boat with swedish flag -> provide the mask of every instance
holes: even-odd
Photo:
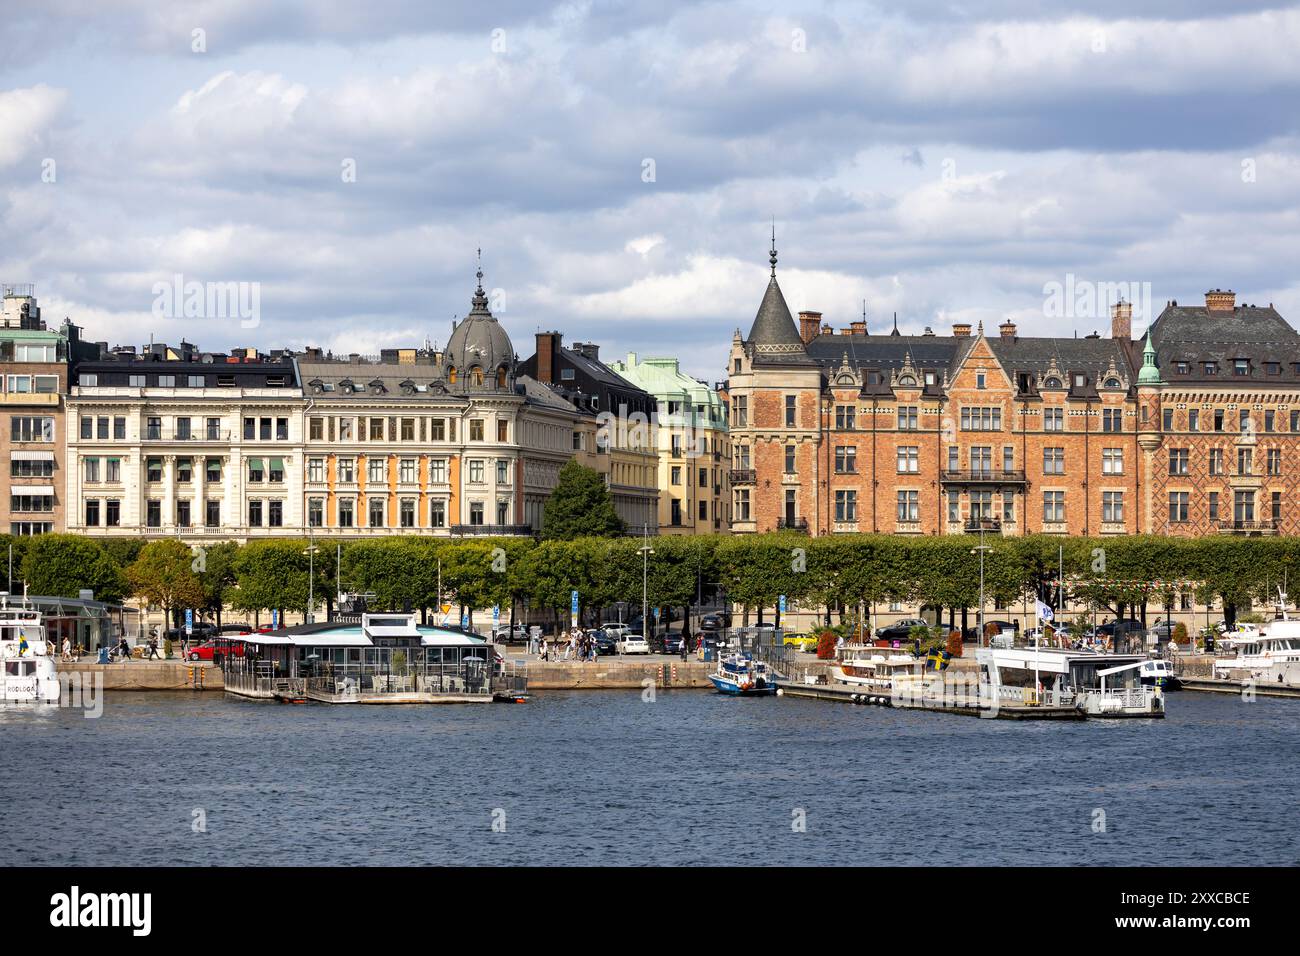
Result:
[[[720,659],[717,670],[708,677],[719,692],[733,696],[760,696],[775,695],[777,688],[774,675],[770,672],[765,662],[753,660],[748,654],[733,654]]]

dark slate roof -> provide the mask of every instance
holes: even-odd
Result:
[[[770,280],[746,342],[754,362],[761,364],[811,364],[799,332],[774,274]]]
[[[895,333],[887,335],[832,334],[819,334],[807,346],[807,354],[828,373],[846,364],[863,375],[863,394],[890,392],[889,379],[890,373],[903,367],[909,358],[919,375],[930,369],[936,372],[936,384],[925,391],[939,394],[944,373],[952,368],[973,340],[946,336],[905,336]],[[867,372],[873,370],[883,373],[881,382],[873,386],[867,380]]]
[[[1300,334],[1271,306],[1241,305],[1230,311],[1210,311],[1204,306],[1181,306],[1171,303],[1151,324],[1151,334],[1162,379],[1167,383],[1280,383],[1293,384],[1300,380],[1296,367],[1300,360]],[[1237,358],[1250,359],[1249,375],[1234,375],[1233,364]],[[1280,374],[1268,375],[1264,366],[1265,361],[1280,363]],[[1206,375],[1204,362],[1217,362],[1218,373]],[[1176,371],[1178,361],[1188,362],[1190,369],[1184,374]]]
[[[1099,381],[1112,365],[1124,386],[1131,386],[1136,378],[1125,343],[1111,338],[1073,338],[996,337],[987,339],[994,354],[1015,385],[1020,372],[1030,374],[1030,391],[1037,392],[1038,380],[1054,367],[1063,377],[1063,384],[1073,396],[1096,396]],[[1087,377],[1083,388],[1074,387],[1075,373],[1082,373]]]

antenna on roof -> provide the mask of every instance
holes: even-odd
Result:
[[[777,251],[775,245],[775,234],[774,217],[773,215],[771,230],[771,247],[770,252],[771,274],[772,278],[775,278],[775,268],[777,261]]]

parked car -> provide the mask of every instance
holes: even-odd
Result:
[[[213,661],[216,654],[229,655],[240,657],[244,656],[244,645],[240,643],[227,643],[223,639],[219,645],[217,641],[211,640],[190,648],[187,655],[189,661],[198,661],[202,660]]]
[[[1153,636],[1160,641],[1167,641],[1171,639],[1176,626],[1176,622],[1168,619],[1157,619],[1147,630],[1148,635]]]
[[[594,629],[588,632],[591,637],[595,642],[597,656],[611,656],[618,653],[617,640],[604,629]]]
[[[784,646],[793,647],[798,650],[806,652],[815,650],[819,641],[816,636],[803,632],[792,632],[783,634],[782,642]]]
[[[659,653],[674,655],[680,654],[683,638],[681,632],[669,632],[657,641]]]
[[[512,626],[508,624],[498,625],[493,631],[493,639],[495,643],[516,644],[522,644],[527,643],[529,636],[528,627],[520,622]]]
[[[611,622],[603,625],[602,630],[609,636],[616,640],[629,633],[631,629],[626,623]]]
[[[650,654],[650,645],[641,634],[629,631],[616,641],[617,654]]]
[[[720,631],[730,626],[729,616],[725,614],[717,613],[706,615],[700,619],[699,628],[701,631],[712,632]]]
[[[214,624],[206,622],[195,622],[192,626],[192,633],[188,635],[184,627],[167,629],[162,636],[166,639],[178,642],[188,639],[203,641],[217,636],[218,631]]]
[[[235,635],[245,635],[253,633],[253,626],[248,623],[231,623],[221,625],[218,632],[220,636]]]
[[[918,618],[906,619],[906,618],[884,627],[878,628],[876,632],[876,638],[886,640],[907,640],[910,636],[911,629],[916,626],[930,627],[928,622]]]

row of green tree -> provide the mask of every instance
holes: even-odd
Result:
[[[917,538],[882,535],[848,535],[814,538],[792,533],[737,536],[586,537],[573,539],[384,537],[336,544],[317,540],[310,554],[306,539],[276,539],[190,547],[175,540],[97,539],[58,534],[6,539],[13,560],[9,591],[75,597],[82,588],[111,603],[132,597],[171,614],[190,607],[218,619],[229,609],[254,617],[272,610],[305,612],[311,593],[319,607],[332,608],[337,590],[373,593],[371,608],[424,611],[445,603],[465,609],[500,607],[503,622],[530,610],[560,622],[568,618],[571,591],[578,590],[583,614],[589,619],[623,602],[628,618],[639,615],[643,592],[648,603],[689,619],[690,609],[721,595],[740,610],[743,624],[775,619],[782,596],[789,606],[824,609],[826,623],[873,611],[883,601],[935,607],[953,623],[980,604],[979,540],[965,535]],[[1144,618],[1149,608],[1172,610],[1179,593],[1193,593],[1199,603],[1220,600],[1229,621],[1243,604],[1275,601],[1277,589],[1300,571],[1300,538],[1211,536],[1197,539],[1139,536],[1098,539],[1031,536],[989,539],[982,566],[987,607],[1031,605],[1037,598],[1057,607],[1062,570],[1067,595],[1115,616]]]

